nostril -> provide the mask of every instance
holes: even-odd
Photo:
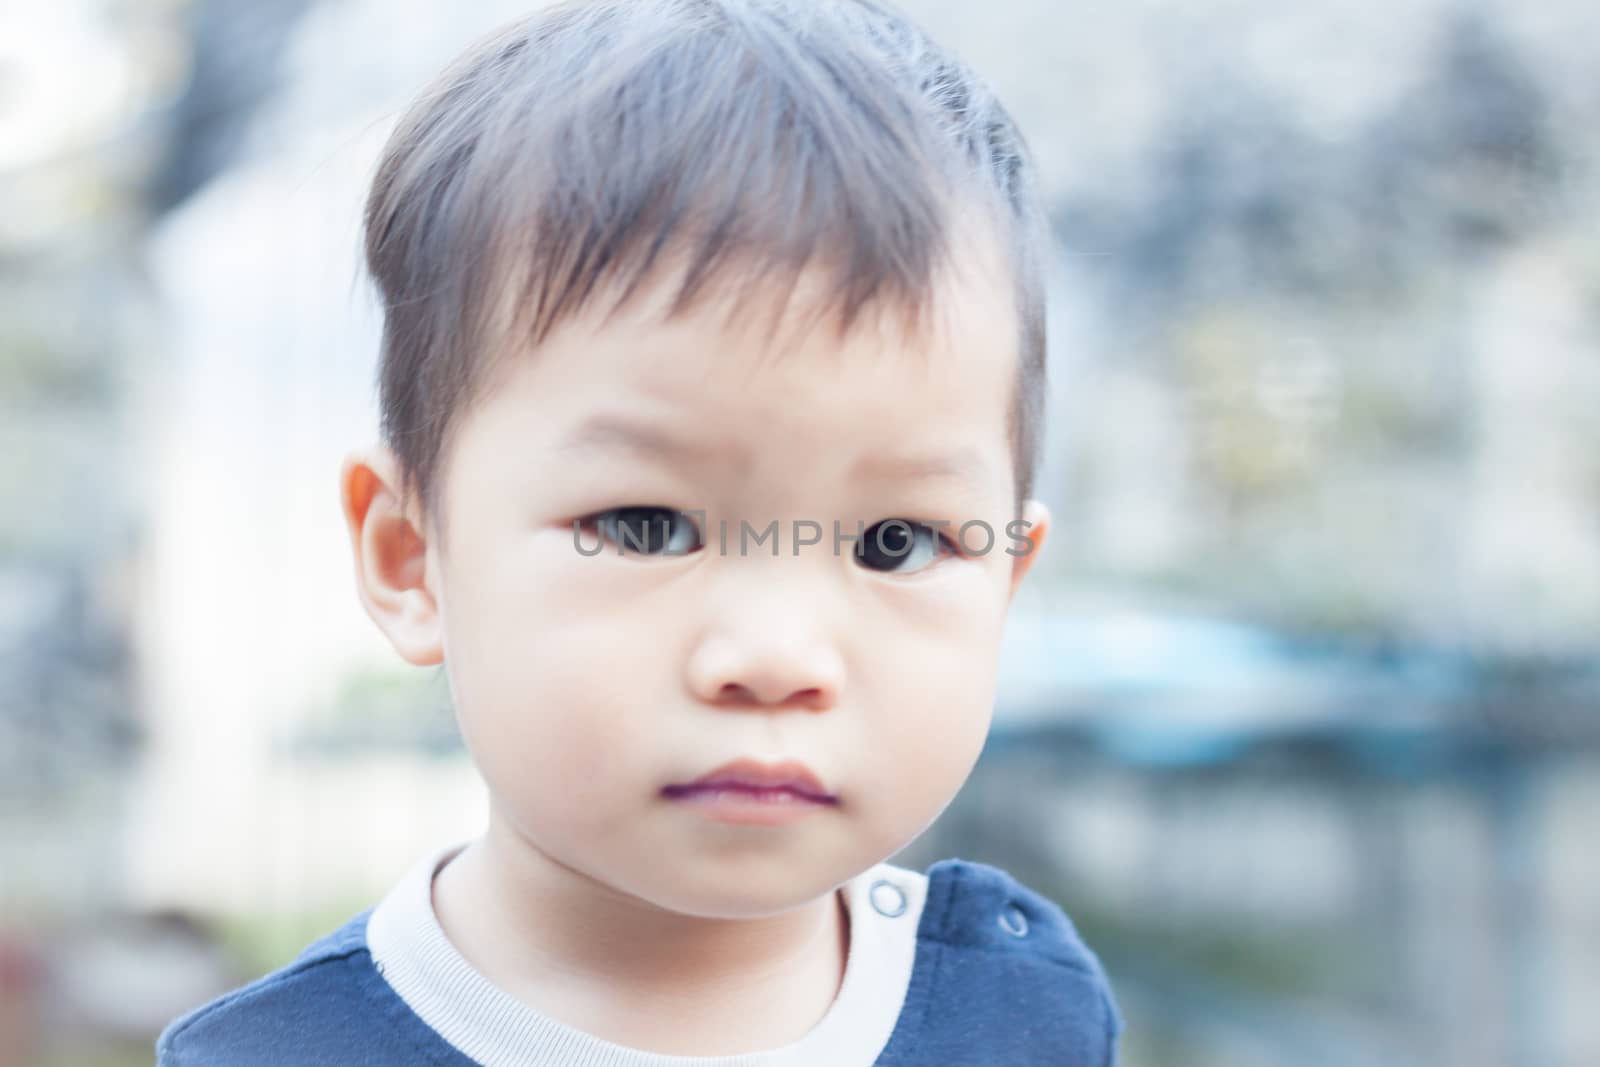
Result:
[[[757,705],[788,708],[803,708],[809,710],[823,710],[831,706],[832,700],[824,689],[816,687],[794,690],[782,699],[768,699],[751,687],[740,683],[729,682],[722,686],[718,695],[718,703],[733,706],[753,706]]]

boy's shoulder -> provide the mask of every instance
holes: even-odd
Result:
[[[1124,1024],[1102,965],[1061,906],[999,868],[972,860],[944,859],[927,868],[927,891],[918,936],[917,957],[902,1017],[878,1064],[883,1067],[930,1063],[1078,1063],[1100,1067],[1116,1063],[1116,1045]]]
[[[291,963],[221,996],[172,1021],[156,1039],[157,1067],[278,1067],[290,1063],[307,1067],[420,1062],[456,1067],[471,1063],[444,1044],[428,1041],[429,1032],[385,983],[372,958],[366,939],[366,926],[373,909],[369,907],[306,947]]]
[[[954,947],[996,951],[1047,962],[1104,982],[1105,976],[1100,960],[1082,939],[1074,923],[1057,903],[1023,883],[1003,869],[976,861],[952,858],[933,863],[927,870],[928,888],[921,936],[934,938]]]

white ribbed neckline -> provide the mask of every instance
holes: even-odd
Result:
[[[851,927],[845,972],[839,993],[825,1015],[798,1041],[779,1048],[734,1055],[707,1057],[664,1055],[616,1044],[555,1020],[512,996],[476,970],[447,938],[432,907],[432,878],[467,845],[461,842],[439,850],[419,861],[374,908],[367,925],[367,944],[379,972],[408,1006],[427,1024],[461,1052],[486,1067],[813,1067],[870,1067],[889,1040],[905,998],[915,957],[916,933],[926,896],[927,875],[885,863],[878,863],[843,886]],[[901,892],[906,906],[897,915],[886,914],[871,903],[870,891],[882,879]],[[893,891],[878,890],[889,912],[897,910]]]

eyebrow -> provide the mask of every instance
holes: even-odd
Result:
[[[560,441],[558,447],[566,451],[588,451],[621,450],[647,456],[666,456],[680,458],[695,458],[711,454],[714,450],[704,445],[680,439],[660,428],[644,422],[610,413],[591,415]]]
[[[560,441],[558,447],[567,451],[620,450],[646,456],[663,456],[682,459],[696,459],[714,454],[716,450],[709,446],[681,439],[655,425],[611,413],[591,415]],[[964,448],[955,451],[909,455],[867,455],[857,462],[849,474],[854,479],[889,481],[952,481],[976,488],[986,484],[991,475],[989,466],[976,449]]]
[[[960,482],[974,488],[983,486],[991,476],[989,466],[975,449],[965,448],[956,451],[916,455],[868,456],[859,461],[852,472],[853,477],[878,479],[884,481],[949,481]]]

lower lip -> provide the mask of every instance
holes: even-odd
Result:
[[[786,789],[775,789],[719,786],[715,787],[682,786],[669,788],[663,792],[671,799],[693,808],[699,813],[713,820],[730,823],[761,825],[778,825],[794,821],[813,813],[836,805],[836,800],[814,798]]]

